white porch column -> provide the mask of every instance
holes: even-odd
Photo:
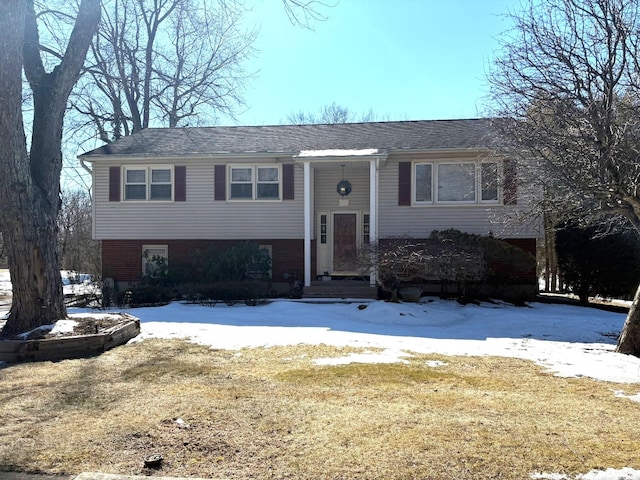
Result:
[[[304,286],[311,286],[311,244],[313,217],[311,197],[311,177],[310,162],[308,161],[303,162],[304,180]]]
[[[378,227],[377,223],[378,215],[378,173],[379,159],[374,159],[370,161],[370,185],[369,228],[370,245],[376,245],[378,240]],[[372,267],[370,273],[370,285],[375,287],[377,278],[377,271],[376,264],[377,258],[372,258]]]

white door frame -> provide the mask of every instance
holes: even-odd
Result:
[[[312,172],[310,159],[306,158],[301,161],[303,168],[303,187],[304,237],[304,286],[311,286],[311,272],[312,268],[311,261],[311,240],[313,236],[313,227],[314,209],[312,195]],[[379,232],[378,218],[379,214],[378,206],[379,180],[379,169],[382,161],[386,163],[387,153],[379,153],[368,158],[369,162],[369,185],[370,195],[369,204],[370,226],[370,243],[377,243]],[[375,286],[378,272],[374,265],[370,272],[370,286]],[[357,217],[357,238],[361,240],[362,221],[360,212]],[[326,161],[335,161],[335,158],[325,157]],[[331,254],[331,269],[333,265],[332,252]],[[372,264],[375,265],[375,258],[372,258]],[[331,242],[333,242],[333,233],[331,233]],[[319,157],[313,160],[319,162]],[[341,162],[345,160],[340,158]],[[330,222],[333,223],[333,217]],[[333,252],[333,246],[330,251]]]

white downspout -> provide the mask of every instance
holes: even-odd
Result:
[[[370,245],[374,246],[377,244],[378,236],[378,182],[379,159],[370,160],[370,196],[369,219],[369,227]],[[372,266],[370,272],[370,284],[372,287],[377,285],[377,259],[374,251],[372,254]]]
[[[311,211],[312,207],[311,196],[311,179],[310,162],[308,161],[303,162],[304,180],[304,252],[304,286],[311,286],[311,241],[313,212]]]

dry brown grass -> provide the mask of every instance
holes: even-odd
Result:
[[[414,356],[410,364],[314,366],[312,358],[343,355],[357,350],[302,346],[229,352],[211,350],[184,342],[148,341],[120,348],[91,359],[11,365],[0,368],[0,468],[57,473],[97,472],[244,479],[294,478],[299,479],[525,479],[533,472],[561,472],[570,474],[598,468],[640,467],[640,445],[637,440],[639,404],[613,395],[614,388],[636,394],[639,388],[582,379],[560,379],[544,373],[530,362],[500,358]],[[165,459],[160,470],[143,470],[142,457],[158,451]],[[431,368],[424,363],[437,358],[448,363],[445,367]],[[178,417],[189,425],[175,423]]]

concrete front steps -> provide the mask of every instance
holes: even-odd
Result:
[[[321,298],[340,299],[352,298],[353,299],[377,299],[378,289],[369,285],[369,281],[351,280],[333,280],[329,281],[314,281],[311,286],[304,287],[303,294],[303,299],[317,299]]]

